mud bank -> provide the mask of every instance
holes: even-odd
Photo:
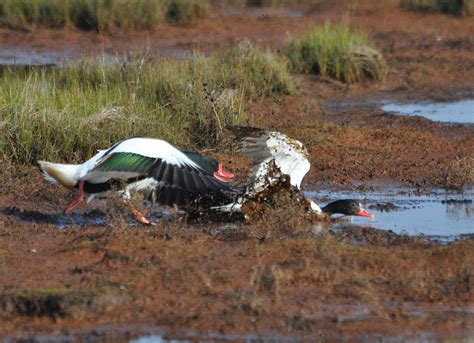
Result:
[[[207,332],[221,332],[239,337],[246,332],[265,336],[317,339],[362,338],[399,335],[398,327],[403,324],[407,338],[426,330],[438,335],[463,333],[473,324],[471,275],[474,258],[473,241],[460,241],[444,245],[368,228],[348,228],[337,235],[328,231],[309,236],[288,234],[296,223],[284,213],[276,212],[277,220],[266,224],[221,226],[188,224],[164,221],[154,228],[132,227],[94,227],[61,229],[46,223],[25,224],[14,215],[1,212],[2,234],[0,244],[2,271],[2,286],[0,297],[2,335],[21,337],[56,334],[78,336],[97,334],[101,337],[136,337],[147,333],[146,329],[126,330],[128,325],[141,323],[161,330],[169,337],[189,337],[189,332],[194,332],[197,337],[207,337]]]

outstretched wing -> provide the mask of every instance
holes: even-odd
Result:
[[[302,181],[304,177],[310,169],[310,163],[307,158],[307,152],[304,146],[300,141],[290,138],[283,133],[272,131],[260,132],[257,137],[247,137],[242,140],[240,151],[253,159],[254,166],[251,172],[252,177],[257,177],[264,173],[269,162],[273,160],[282,173],[290,176],[290,183],[299,189]]]
[[[220,193],[226,190],[230,190],[229,186],[218,180],[209,172],[203,169],[184,154],[165,141],[147,138],[134,138],[122,142],[109,149],[96,159],[82,179],[87,182],[98,184],[119,180],[126,181],[130,180],[134,182],[141,181],[133,188],[158,193],[152,197],[161,203],[183,205],[188,199],[213,193]]]

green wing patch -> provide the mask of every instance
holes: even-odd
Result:
[[[218,168],[218,162],[214,159],[200,154],[195,152],[185,150],[181,150],[188,158],[197,164],[202,168],[211,174],[219,169]]]
[[[104,172],[114,171],[125,172],[130,172],[145,173],[152,167],[156,160],[155,158],[146,157],[141,155],[130,153],[113,153],[93,169]]]

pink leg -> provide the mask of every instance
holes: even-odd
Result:
[[[79,192],[78,196],[69,203],[67,205],[63,212],[65,213],[63,214],[68,214],[74,208],[84,202],[85,202],[84,191],[84,181],[80,181],[79,184]]]
[[[218,163],[218,171],[214,172],[213,176],[220,180],[226,182],[231,179],[234,178],[235,175],[233,173],[227,172],[223,170],[223,165],[222,163]]]
[[[151,225],[151,222],[147,219],[135,208],[129,203],[130,208],[136,219],[141,223],[145,225]]]

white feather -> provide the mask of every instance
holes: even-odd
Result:
[[[44,161],[38,161],[39,166],[43,172],[44,178],[54,184],[60,184],[66,187],[70,188],[74,187],[77,182],[79,178],[79,173],[81,165],[52,163]]]
[[[169,164],[173,164],[179,166],[188,165],[199,169],[200,167],[179,150],[167,142],[162,140],[149,138],[142,138],[138,137],[125,140],[116,146],[111,152],[118,152],[133,153],[152,158],[160,158]]]
[[[79,172],[79,176],[82,180],[86,174],[94,167],[101,158],[103,158],[107,150],[99,150],[98,153],[88,160],[83,163],[80,168]]]
[[[216,210],[223,212],[229,212],[229,213],[233,212],[237,212],[237,213],[242,211],[242,204],[240,199],[240,202],[238,201],[230,203],[226,205],[220,206],[214,206],[209,209]]]
[[[310,169],[310,163],[305,155],[305,150],[304,146],[300,141],[290,138],[284,134],[277,132],[269,132],[266,142],[268,150],[275,161],[276,166],[285,174],[290,175],[290,183],[299,189],[301,188],[301,183],[304,177]]]
[[[113,178],[123,178],[136,177],[140,173],[126,172],[119,172],[109,171],[105,172],[93,170],[95,166],[99,164],[103,158],[107,158],[108,154],[115,153],[131,153],[140,155],[146,157],[157,159],[161,159],[167,163],[179,166],[187,165],[198,169],[202,168],[190,159],[183,153],[167,142],[159,139],[135,137],[125,140],[116,145],[113,149],[99,150],[97,154],[90,159],[83,163],[80,169],[80,179],[96,183],[101,183]]]
[[[272,131],[274,132],[266,132],[259,137],[249,137],[245,139],[243,143],[242,152],[253,158],[254,164],[251,175],[258,184],[269,171],[269,165],[273,160],[282,173],[289,176],[291,185],[301,189],[301,183],[304,177],[310,169],[310,163],[306,157],[307,153],[306,150],[301,142],[290,138],[284,134]]]
[[[316,204],[313,200],[309,199],[310,203],[310,206],[312,210],[318,213],[322,213],[322,211],[319,205]]]
[[[138,191],[149,190],[158,188],[161,184],[165,184],[163,182],[159,182],[157,181],[153,178],[147,178],[136,182],[130,183],[126,188],[127,191],[134,191],[134,190]]]

